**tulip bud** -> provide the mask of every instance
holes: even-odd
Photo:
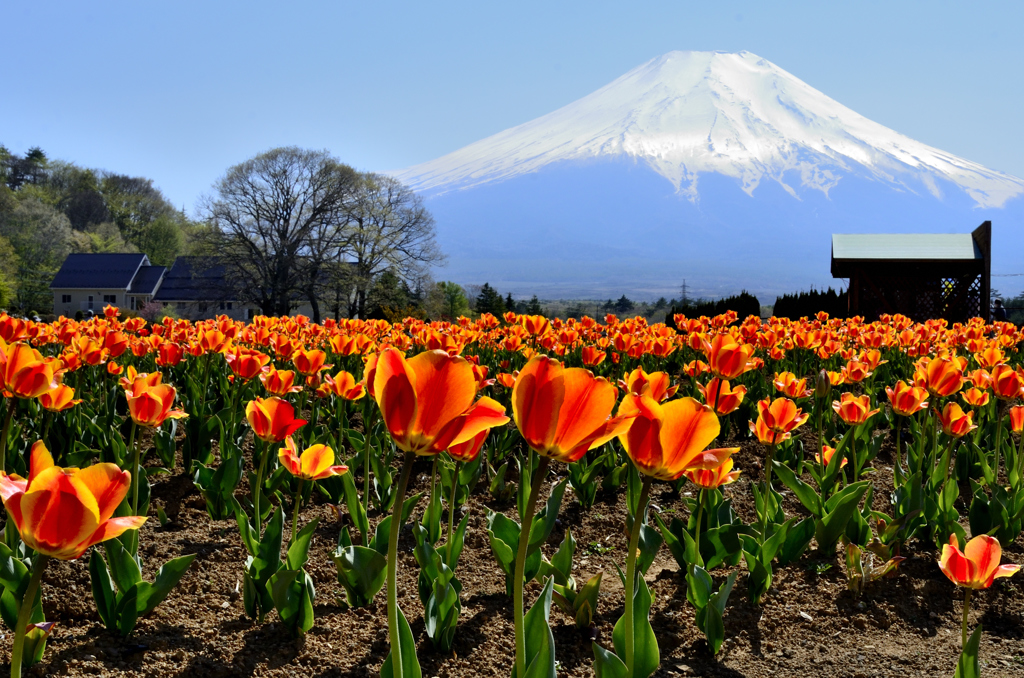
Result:
[[[828,374],[826,370],[822,369],[819,373],[817,377],[815,391],[815,397],[818,399],[824,399],[829,396],[831,389],[831,382]]]

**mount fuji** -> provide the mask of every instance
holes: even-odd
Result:
[[[993,220],[993,272],[1010,272],[1024,244],[1024,181],[915,141],[861,116],[768,61],[750,53],[676,52],[652,59],[591,94],[549,114],[474,143],[435,160],[392,173],[419,193],[436,219],[439,245],[449,256],[449,266],[434,274],[463,284],[489,282],[499,290],[548,298],[673,297],[683,279],[699,295],[716,297],[748,289],[770,304],[776,294],[842,283],[829,277],[831,233],[910,232],[969,232],[984,220]]]

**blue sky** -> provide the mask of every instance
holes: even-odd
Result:
[[[173,202],[189,210],[226,168],[270,147],[285,145],[324,148],[360,170],[391,170],[422,162],[566,105],[649,59],[675,49],[751,51],[771,61],[863,115],[918,140],[993,168],[1024,177],[1024,134],[1021,130],[1024,2],[880,2],[549,2],[290,2],[74,2],[8,3],[2,11],[6,65],[0,87],[0,142],[19,154],[38,144],[52,157],[153,179]]]

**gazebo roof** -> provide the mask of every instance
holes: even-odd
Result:
[[[980,260],[984,258],[972,234],[832,234],[832,260],[860,261],[868,260],[962,261],[967,260]]]

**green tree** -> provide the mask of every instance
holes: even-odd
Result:
[[[478,314],[490,313],[496,316],[500,316],[505,310],[505,303],[498,292],[492,287],[488,283],[484,283],[476,299],[476,310]]]
[[[614,305],[614,309],[616,313],[622,315],[630,313],[634,308],[634,303],[624,295],[622,295],[619,300],[616,301]]]
[[[49,284],[72,247],[72,230],[66,217],[52,207],[34,198],[17,201],[13,209],[0,213],[0,234],[10,243],[17,257],[18,267],[15,305],[23,311],[30,309],[42,310],[52,307],[52,298],[49,291]]]
[[[178,255],[182,254],[185,248],[185,235],[177,219],[168,215],[161,215],[145,226],[135,244],[141,251],[147,255],[153,264],[170,267]]]
[[[543,315],[543,310],[539,300],[537,296],[534,294],[526,306],[525,313],[531,315]]]
[[[459,284],[449,281],[443,281],[437,283],[435,287],[436,294],[440,303],[439,312],[443,318],[452,321],[469,312],[469,305],[468,300],[463,289]]]
[[[377,278],[370,290],[367,301],[367,319],[387,319],[409,308],[411,299],[411,292],[408,286],[395,271],[388,269]]]
[[[509,311],[516,312],[516,303],[512,296],[511,292],[509,292],[506,297],[504,303],[505,311]]]

